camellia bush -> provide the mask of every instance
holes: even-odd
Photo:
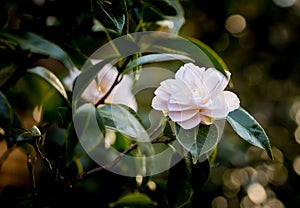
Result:
[[[201,191],[209,176],[210,168],[214,163],[226,123],[228,123],[240,138],[264,150],[272,160],[271,146],[263,128],[243,107],[243,102],[232,86],[230,70],[219,55],[204,43],[197,39],[178,35],[185,22],[183,7],[179,1],[171,0],[128,0],[116,1],[91,0],[77,2],[64,13],[64,5],[56,1],[32,1],[31,10],[19,3],[7,1],[1,10],[0,53],[0,133],[1,137],[0,158],[1,200],[6,207],[49,207],[72,206],[125,207],[201,207],[202,198]],[[25,177],[28,182],[14,184],[5,168],[12,168],[16,178]],[[17,149],[20,156],[19,163],[13,163],[9,158]]]

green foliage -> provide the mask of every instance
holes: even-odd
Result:
[[[264,149],[266,150],[270,158],[274,158],[273,157],[269,140],[264,130],[261,126],[245,109],[241,108],[229,113],[227,119],[230,124],[240,137],[251,144]]]
[[[165,30],[167,34],[178,34],[185,21],[183,8],[180,1],[168,0],[153,1],[149,0],[113,0],[109,1],[91,0],[85,9],[75,12],[77,16],[68,15],[67,20],[57,15],[55,24],[49,23],[50,14],[39,18],[44,19],[39,30],[29,30],[30,23],[21,21],[20,29],[11,29],[8,22],[14,20],[6,10],[0,9],[0,54],[2,58],[0,63],[0,135],[8,144],[8,155],[11,147],[21,145],[26,151],[28,161],[30,153],[29,149],[33,147],[48,169],[41,172],[41,188],[35,184],[35,177],[31,171],[31,186],[29,195],[20,203],[25,205],[28,201],[48,203],[45,207],[55,207],[64,196],[76,204],[79,195],[86,192],[77,187],[83,186],[83,189],[96,190],[106,198],[105,193],[112,196],[119,185],[123,191],[98,203],[98,196],[96,192],[96,205],[115,208],[122,207],[160,207],[159,201],[166,203],[171,207],[201,207],[201,192],[208,179],[212,162],[217,156],[217,148],[221,137],[217,124],[200,125],[192,129],[184,129],[164,116],[151,131],[144,125],[144,112],[134,110],[124,104],[110,103],[105,100],[109,95],[127,75],[134,74],[134,81],[139,82],[139,73],[146,64],[174,72],[178,69],[172,63],[176,61],[191,62],[208,67],[215,67],[224,74],[228,68],[222,58],[206,44],[197,39],[189,37],[186,39],[175,36],[160,37],[159,42],[149,42],[142,40],[134,40],[129,34],[136,32],[158,31]],[[237,134],[252,145],[263,148],[272,159],[270,142],[262,126],[247,112],[242,107],[228,114],[227,120]],[[123,58],[119,53],[123,46],[109,46],[115,51],[101,51],[105,58],[94,66],[88,58],[93,50],[113,39],[126,35],[128,42],[142,41],[146,49],[159,49],[160,53],[139,52]],[[94,105],[83,99],[82,94],[92,81],[96,81],[99,92],[102,90],[97,75],[106,65],[112,63],[118,70],[118,78],[109,87],[108,93],[102,97],[98,103]],[[162,195],[154,196],[158,191],[146,192],[144,187],[151,177],[155,167],[154,157],[167,149],[171,149],[172,157],[159,162],[169,165],[161,177],[165,191]],[[138,172],[144,179],[142,185],[127,184],[127,180],[120,176],[122,184],[115,184],[112,178],[116,175],[106,169],[125,170],[139,168]],[[68,89],[64,81],[65,77],[69,79],[77,66],[80,74],[73,81],[74,88]],[[119,165],[126,156],[137,158],[135,166]],[[96,177],[98,182],[91,185],[85,184],[89,177]],[[100,158],[111,163],[98,165],[96,158]],[[45,194],[43,189],[48,185],[53,189]],[[162,26],[162,21],[171,22],[170,26]],[[102,190],[105,183],[109,183],[109,190]],[[31,115],[41,113],[39,120]],[[5,158],[0,156],[0,169]],[[95,25],[100,27],[96,32],[92,29]],[[72,27],[63,27],[72,21]],[[111,177],[107,182],[103,175]],[[159,78],[157,74],[152,79]],[[41,108],[41,112],[34,111]],[[185,47],[187,42],[192,43]],[[144,107],[144,103],[138,103]]]

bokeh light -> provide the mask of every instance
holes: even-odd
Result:
[[[230,33],[235,34],[241,33],[241,32],[245,30],[246,26],[247,26],[245,18],[242,15],[238,14],[233,14],[235,15],[232,15],[227,18],[225,23],[225,27]]]

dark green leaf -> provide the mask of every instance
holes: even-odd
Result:
[[[24,132],[17,136],[16,141],[17,142],[31,142],[35,143],[37,139],[42,137],[40,130],[39,131],[38,127],[34,126],[28,131]]]
[[[193,160],[195,164],[199,158],[200,157],[206,154],[210,151],[218,144],[220,136],[218,132],[218,130],[215,124],[208,125],[204,125],[200,124],[200,125],[188,130],[186,129],[181,128],[178,124],[175,124],[175,131],[176,137],[179,142],[185,149],[191,153]]]
[[[9,18],[9,14],[7,10],[8,9],[6,9],[2,7],[0,9],[0,30],[3,29],[5,29],[7,25]]]
[[[240,108],[235,110],[235,111],[230,112],[228,116],[227,115],[227,120],[238,135],[243,139],[253,145],[261,148],[266,150],[270,158],[274,158],[273,157],[269,140],[264,130],[261,126],[246,110],[241,107]]]
[[[166,188],[166,195],[168,203],[168,207],[172,208],[179,207],[177,208],[183,207],[189,203],[192,197],[193,193],[191,181],[192,175],[192,164],[190,158],[186,157],[182,159],[176,164],[169,169],[168,178]],[[176,161],[179,159],[175,157],[177,157],[181,158],[182,157],[178,154],[174,154],[172,160]]]
[[[53,87],[67,100],[68,100],[68,98],[67,94],[63,85],[55,74],[49,70],[43,67],[39,66],[38,67],[32,68],[27,71],[29,72],[38,76],[39,76],[45,80]]]
[[[18,31],[14,31],[6,32],[2,31],[1,33],[0,31],[0,37],[10,40],[13,44],[18,45],[24,50],[28,50],[34,53],[45,55],[57,59],[63,63],[69,70],[73,70],[73,64],[68,55],[57,45],[56,44],[45,39],[40,36],[30,32]]]
[[[172,54],[164,53],[162,54],[152,54],[143,56],[132,61],[128,64],[122,73],[128,73],[129,70],[140,65],[157,62],[161,62],[168,61],[177,60],[193,62],[195,61],[191,58],[183,55],[177,54]]]
[[[17,69],[17,65],[15,64],[10,64],[5,66],[4,66],[0,68],[0,87],[8,81],[8,80],[13,74],[16,70]]]
[[[157,207],[157,203],[153,201],[146,195],[142,193],[136,192],[131,194],[130,194],[122,197],[115,202],[109,204],[109,207],[114,208],[153,208]]]
[[[192,177],[191,182],[193,190],[193,196],[192,203],[192,207],[201,207],[203,198],[201,194],[201,191],[203,187],[206,183],[208,179],[210,171],[210,165],[208,160],[206,158],[203,162],[197,161],[197,163],[192,165]]]
[[[181,5],[178,1],[170,0],[166,0],[156,1],[148,0],[143,2],[144,9],[143,16],[143,21],[146,22],[152,22],[162,20],[168,20],[172,22],[173,22],[173,28],[170,28],[173,33],[177,33],[184,23],[184,13],[183,9]]]
[[[0,119],[1,125],[4,124],[12,123],[13,121],[13,111],[9,102],[4,94],[0,91]]]
[[[119,1],[114,0],[109,3],[106,2],[101,0],[97,0],[95,6],[95,15],[98,20],[106,27],[114,30],[118,33],[121,34],[124,26],[125,24],[125,14],[121,5]]]

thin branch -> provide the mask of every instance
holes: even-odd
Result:
[[[30,155],[29,153],[27,156],[27,167],[29,172],[30,180],[31,184],[32,194],[34,197],[37,196],[36,184],[35,180],[35,176],[33,172],[33,163],[34,163],[36,158],[32,157],[31,153]]]
[[[108,91],[95,105],[96,109],[99,105],[104,104],[105,99],[108,97],[114,88],[116,86],[121,82],[122,78],[122,76],[120,79],[121,73],[119,72],[114,82]]]

